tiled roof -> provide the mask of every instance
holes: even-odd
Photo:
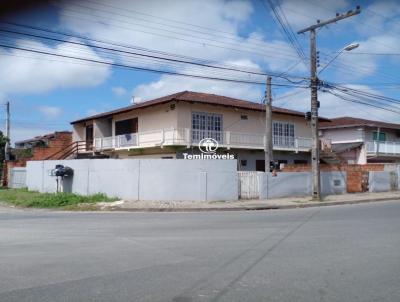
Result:
[[[15,144],[20,144],[25,143],[36,142],[36,141],[52,139],[52,138],[56,137],[57,134],[64,133],[68,133],[72,135],[72,132],[70,131],[57,131],[52,133],[51,133],[40,136],[36,136],[36,137],[19,141],[15,142]]]
[[[244,109],[260,111],[265,111],[265,106],[258,103],[212,94],[186,91],[181,92],[158,98],[144,102],[125,107],[111,111],[87,117],[71,122],[71,124],[82,122],[94,119],[108,117],[118,113],[122,113],[137,109],[165,103],[172,101],[178,101],[208,104],[239,108]],[[276,107],[272,107],[272,111],[275,113],[304,117],[304,113],[299,111]],[[321,117],[321,120],[329,121],[329,120]]]
[[[350,127],[358,127],[362,126],[371,127],[377,127],[389,129],[400,129],[400,124],[390,123],[383,122],[358,118],[348,117],[340,117],[338,118],[332,118],[330,122],[320,122],[319,127],[321,129],[339,128]]]

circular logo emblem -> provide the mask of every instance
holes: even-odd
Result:
[[[215,139],[211,138],[205,138],[199,141],[199,149],[202,153],[209,154],[215,153],[218,148],[218,143]]]

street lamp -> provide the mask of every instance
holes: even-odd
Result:
[[[322,71],[326,69],[327,66],[331,63],[341,54],[345,51],[350,51],[360,46],[359,45],[358,43],[353,43],[343,48],[337,53],[335,57],[334,57],[320,70],[318,74],[322,73]]]

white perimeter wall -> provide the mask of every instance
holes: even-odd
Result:
[[[236,170],[236,160],[186,160],[164,159],[84,159],[80,160],[30,161],[27,164],[27,189],[43,192],[56,192],[56,178],[48,174],[58,164],[70,167],[74,170],[73,178],[66,178],[64,182],[64,190],[79,194],[86,195],[98,193],[103,193],[111,197],[117,197],[130,200],[189,201],[205,201],[236,200],[238,196],[238,182]]]
[[[288,197],[298,197],[311,196],[312,194],[311,188],[312,180],[312,176],[310,172],[278,172],[276,176],[272,176],[271,173],[265,173],[259,172],[259,177],[260,199],[264,199]],[[346,172],[335,172],[321,172],[321,195],[342,194],[346,193]]]

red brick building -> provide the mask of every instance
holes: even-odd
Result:
[[[31,139],[15,142],[15,147],[12,153],[14,154],[15,160],[42,160],[47,159],[59,151],[64,150],[71,145],[72,141],[72,132],[68,131],[57,131],[57,132],[35,137]]]
[[[68,131],[56,131],[56,132],[21,141],[15,142],[15,146],[11,151],[11,160],[6,162],[6,163],[3,167],[3,186],[7,186],[8,182],[8,172],[11,168],[18,167],[26,167],[26,161],[51,159],[51,156],[69,147],[72,143],[72,132]]]

